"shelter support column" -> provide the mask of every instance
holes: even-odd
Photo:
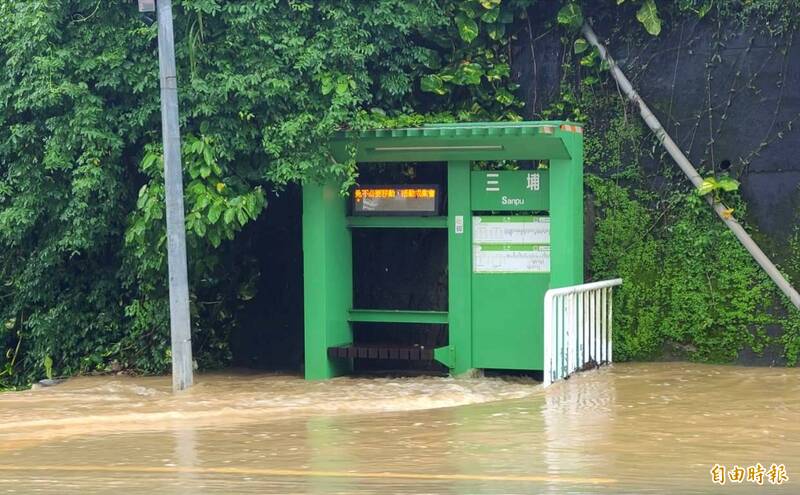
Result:
[[[352,238],[347,226],[346,198],[341,195],[339,184],[331,179],[324,184],[308,183],[303,186],[303,200],[302,231],[303,237],[305,352],[305,379],[325,379],[348,373],[352,370],[352,360],[328,359],[327,347],[352,344],[352,330],[347,317],[352,306]]]
[[[550,199],[551,275],[550,284],[551,288],[558,288],[583,283],[583,142],[579,133],[564,132],[563,138],[571,159],[554,159],[550,161]]]
[[[470,181],[471,163],[467,161],[450,161],[448,165],[448,305],[449,331],[449,365],[454,375],[461,375],[472,371],[472,344],[471,271],[472,263]]]

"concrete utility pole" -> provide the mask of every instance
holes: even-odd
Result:
[[[162,131],[164,157],[169,285],[173,391],[178,392],[193,386],[193,375],[186,246],[180,135],[176,71],[174,44],[172,7],[171,0],[157,0],[158,43],[161,97]],[[139,0],[140,10],[152,9],[154,0]]]

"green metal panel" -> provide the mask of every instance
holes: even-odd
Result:
[[[401,216],[363,216],[361,217],[348,217],[348,225],[352,228],[447,228],[447,217],[443,216],[431,217],[417,216],[419,217]]]
[[[343,131],[336,137],[345,139],[355,137],[360,139],[379,138],[390,138],[395,139],[395,144],[404,146],[408,138],[449,138],[453,137],[470,138],[479,138],[483,137],[502,138],[521,136],[550,135],[559,130],[562,125],[578,125],[565,121],[517,121],[515,122],[475,122],[432,124],[426,124],[421,127],[411,128],[379,129],[352,131]]]
[[[346,216],[346,199],[339,194],[340,186],[332,181],[323,185],[307,184],[303,186],[303,227],[304,291],[305,372],[306,379],[327,379],[350,371],[352,363],[342,360],[328,360],[326,349],[330,346],[352,344],[352,333],[347,314],[352,306],[352,254],[351,235],[347,227]]]
[[[451,137],[431,137],[409,138],[403,140],[402,146],[398,146],[396,140],[389,138],[362,139],[355,160],[361,163],[400,161],[428,162],[482,160],[509,160],[542,159],[549,157],[569,158],[568,153],[561,139],[549,135],[535,139],[530,136],[516,136],[504,138],[502,144],[480,144],[480,139],[455,136]],[[346,159],[348,155],[344,143],[336,143],[333,148],[335,157],[341,161]],[[489,135],[484,140],[488,143],[496,141]]]
[[[473,339],[474,366],[480,368],[530,370],[543,369],[543,299],[549,283],[549,262],[550,254],[549,221],[548,217],[491,215],[473,218],[473,271],[472,275]]]
[[[476,171],[472,172],[471,194],[472,210],[479,211],[501,210],[506,211],[540,211],[549,209],[549,173],[545,170],[534,170],[530,171]]]
[[[349,321],[354,322],[403,323],[436,324],[448,324],[448,313],[443,311],[423,311],[401,310],[380,310],[352,309],[349,313]]]
[[[418,161],[521,160],[567,158],[571,157],[562,140],[564,134],[574,134],[560,129],[567,122],[557,121],[539,122],[482,123],[431,125],[418,128],[396,129],[381,129],[369,131],[349,131],[341,133],[332,144],[332,153],[337,160],[343,161],[351,157],[347,147],[357,142],[356,162]]]
[[[472,357],[471,316],[471,229],[469,225],[471,213],[470,206],[470,162],[465,161],[448,162],[448,281],[449,335],[448,352],[438,351],[435,356],[444,364],[451,367],[452,373],[463,374],[473,368]]]
[[[551,262],[551,289],[583,283],[583,144],[582,135],[575,133],[566,133],[564,139],[572,158],[565,160],[550,160],[551,230],[551,247],[553,255]]]
[[[474,273],[472,277],[473,335],[473,366],[477,368],[527,370],[543,370],[543,299],[549,283],[549,274],[517,273]]]
[[[425,124],[424,128],[444,129],[459,128],[475,128],[488,129],[501,128],[500,132],[507,133],[515,132],[516,129],[550,127],[554,126],[559,127],[563,125],[569,125],[575,127],[579,127],[583,125],[572,121],[495,121],[491,122],[468,122],[446,123],[437,123]],[[488,132],[495,132],[491,130]]]

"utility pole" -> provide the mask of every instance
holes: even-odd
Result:
[[[166,205],[171,341],[172,375],[173,391],[178,392],[193,386],[193,374],[187,264],[180,135],[172,8],[171,0],[157,0],[158,44],[161,99],[162,128]],[[154,0],[139,0],[139,11],[152,11]]]

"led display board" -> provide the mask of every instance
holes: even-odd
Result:
[[[439,188],[435,185],[398,185],[380,186],[366,185],[355,187],[352,192],[352,212],[354,216],[385,215],[433,216],[439,215]]]

